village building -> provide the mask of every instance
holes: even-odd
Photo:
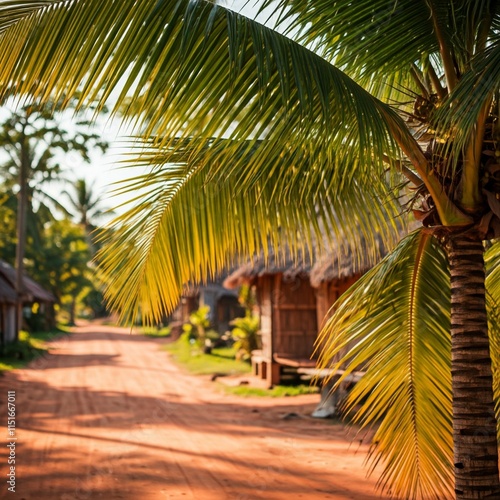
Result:
[[[11,266],[5,262],[0,260],[0,339],[3,345],[14,341],[17,337],[17,295],[15,287],[16,279],[16,270]],[[23,286],[22,305],[29,315],[35,303],[37,304],[38,312],[43,319],[43,327],[47,329],[53,326],[54,318],[53,307],[56,301],[52,293],[46,290],[39,284],[26,275],[23,278]]]
[[[260,318],[261,349],[252,354],[253,373],[267,382],[269,386],[279,384],[286,372],[293,371],[311,371],[316,367],[319,349],[316,343],[319,331],[330,313],[333,304],[350,286],[380,258],[384,251],[381,246],[374,251],[377,258],[367,252],[351,252],[348,248],[340,247],[321,253],[313,250],[313,257],[306,251],[299,253],[294,259],[287,250],[284,255],[270,251],[266,261],[262,254],[235,270],[224,282],[224,286],[234,290],[245,283],[255,288],[257,301],[257,312]]]
[[[230,323],[234,318],[245,316],[245,311],[238,301],[238,293],[234,290],[230,290],[222,286],[223,279],[227,276],[227,274],[217,279],[209,282],[205,284],[187,287],[181,297],[179,304],[170,317],[169,325],[172,330],[172,336],[175,338],[179,336],[182,331],[182,325],[189,322],[189,316],[200,307],[207,306],[210,308],[209,317],[211,328],[221,335],[231,329]]]

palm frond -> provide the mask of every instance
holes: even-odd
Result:
[[[268,138],[270,147],[275,147],[283,136],[300,140],[314,135],[317,149],[335,148],[339,159],[343,154],[349,163],[357,156],[360,168],[372,159],[394,149],[386,123],[390,110],[343,73],[309,50],[255,21],[205,1],[132,0],[105,2],[97,0],[66,1],[45,6],[7,27],[0,35],[1,64],[0,77],[21,92],[29,92],[46,97],[55,93],[57,98],[74,94],[77,88],[83,88],[82,101],[99,99],[103,105],[115,88],[121,88],[115,111],[129,97],[142,104],[137,112],[155,109],[155,113],[147,113],[148,131],[165,137],[228,136],[236,140]],[[16,12],[14,5],[7,12]]]
[[[444,225],[470,223],[469,218],[460,213],[430,174],[428,162],[403,120],[386,104],[374,97],[343,72],[310,50],[256,21],[204,0],[127,1],[102,3],[95,0],[68,1],[57,8],[31,16],[29,25],[21,21],[0,35],[0,47],[6,64],[0,66],[0,75],[20,92],[28,92],[45,98],[56,92],[55,100],[74,94],[80,86],[82,102],[98,100],[103,106],[114,88],[121,88],[115,111],[125,102],[132,102],[137,124],[145,126],[140,132],[147,136],[153,134],[163,138],[163,146],[170,147],[180,138],[213,137],[244,141],[265,140],[266,145],[246,168],[238,186],[243,190],[257,180],[275,148],[281,148],[284,138],[296,146],[298,159],[308,157],[301,152],[301,144],[310,143],[315,154],[328,158],[335,150],[336,160],[350,167],[344,169],[345,180],[384,173],[383,157],[400,158],[400,146],[426,184]],[[241,168],[234,156],[225,163],[226,168]],[[311,177],[322,175],[320,170],[312,169]],[[306,168],[297,160],[296,169]]]
[[[20,21],[28,18],[32,15],[44,10],[48,10],[49,8],[57,5],[63,3],[64,0],[27,1],[21,2],[16,0],[3,0],[0,6],[0,33]]]
[[[446,257],[433,237],[420,229],[410,234],[379,264],[366,274],[341,297],[335,306],[336,310],[320,335],[318,345],[322,346],[321,361],[322,366],[331,366],[331,359],[338,359],[336,366],[347,366],[346,376],[352,370],[361,369],[367,372],[349,394],[347,404],[348,412],[359,406],[355,418],[364,426],[377,424],[371,458],[374,465],[382,460],[384,469],[379,483],[403,498],[447,498],[451,495],[453,483],[451,417],[451,342],[449,334],[450,322],[450,283]]]
[[[204,160],[204,154],[211,159],[215,157],[212,149],[223,152],[233,147],[248,161],[261,152],[255,147],[250,153],[246,146],[229,140],[190,141],[180,140],[172,150],[165,150],[154,140],[140,145],[141,150],[129,160],[133,165],[145,165],[151,172],[129,180],[120,191],[131,196],[131,208],[115,220],[111,227],[112,241],[103,251],[104,267],[113,282],[108,292],[112,302],[128,317],[139,304],[145,316],[153,320],[174,308],[185,283],[206,280],[236,262],[239,258],[248,257],[271,245],[277,249],[288,248],[297,251],[311,247],[313,238],[328,241],[328,235],[321,234],[327,227],[334,235],[341,233],[343,240],[348,236],[354,250],[360,238],[370,243],[377,237],[374,233],[375,226],[387,249],[393,246],[399,235],[401,224],[398,218],[400,208],[383,179],[372,179],[370,184],[346,183],[336,191],[334,198],[325,179],[313,185],[314,195],[304,196],[303,191],[312,187],[308,185],[309,171],[298,175],[293,168],[294,157],[289,155],[286,149],[274,151],[282,168],[256,183],[243,193],[233,188],[237,182],[233,177],[213,176],[219,166]],[[380,195],[386,199],[386,203],[373,203]],[[312,157],[311,168],[319,168]],[[134,198],[141,203],[134,207]],[[329,165],[321,165],[327,172]],[[370,248],[378,248],[375,242]]]
[[[483,44],[493,32],[489,29],[498,13],[498,5],[487,0],[467,0],[438,2],[434,1],[420,2],[405,0],[396,2],[360,0],[355,2],[318,0],[313,3],[302,0],[283,1],[277,2],[269,0],[263,2],[261,13],[272,10],[280,13],[275,26],[302,44],[319,48],[323,56],[351,74],[386,77],[398,71],[408,71],[411,65],[418,62],[419,56],[429,55],[438,63],[438,69],[442,71],[440,48],[441,43],[448,46],[461,74],[466,70],[471,56],[478,47],[478,39],[484,37]]]
[[[484,107],[488,105],[499,88],[500,84],[500,40],[496,40],[483,52],[477,55],[472,61],[471,69],[463,75],[459,83],[445,104],[438,111],[435,118],[436,125],[440,131],[453,131],[454,137],[454,150],[459,153],[463,150],[476,126],[480,115]]]
[[[340,66],[367,73],[394,72],[394,70],[409,69],[411,63],[415,61],[415,54],[430,53],[438,51],[438,42],[435,37],[428,7],[425,2],[400,1],[396,2],[360,0],[356,2],[318,0],[312,6],[305,0],[279,1],[279,7],[282,13],[277,25],[303,44],[320,43],[323,55]],[[264,8],[269,8],[273,2],[267,1]]]
[[[486,279],[486,286],[489,294],[495,298],[495,300],[500,299],[500,241],[498,240],[491,244],[485,253]]]

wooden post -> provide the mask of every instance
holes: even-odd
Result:
[[[269,386],[270,387],[279,384],[281,379],[281,368],[280,364],[273,362],[272,363],[269,370],[268,371],[268,375],[267,379]]]
[[[273,322],[272,289],[272,276],[266,275],[259,278],[258,287],[259,291],[261,322],[262,354],[261,373],[261,378],[265,380],[272,386],[273,342],[273,330],[274,326]]]
[[[270,364],[267,371],[267,381],[270,387],[280,383],[280,365],[274,362],[274,354],[276,353],[276,349],[282,334],[281,327],[280,309],[281,295],[282,274],[277,274],[272,277],[272,284],[270,292],[271,298],[271,308],[272,316],[270,342]]]

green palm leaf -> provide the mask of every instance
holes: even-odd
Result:
[[[486,278],[486,285],[489,293],[496,301],[500,303],[500,241],[496,240],[487,250],[485,254]]]
[[[372,252],[371,259],[376,260],[376,238],[382,238],[387,248],[394,244],[399,234],[400,224],[397,217],[401,208],[382,180],[365,185],[356,182],[346,183],[337,192],[338,196],[332,198],[326,180],[313,184],[314,196],[303,196],[304,189],[310,189],[308,171],[299,175],[291,168],[275,171],[264,180],[257,182],[244,193],[234,189],[235,182],[232,177],[217,176],[217,183],[212,177],[219,172],[219,166],[213,163],[214,149],[222,153],[233,147],[250,162],[252,154],[259,155],[258,147],[251,154],[246,146],[229,140],[206,140],[203,146],[197,141],[179,141],[172,150],[158,149],[158,142],[145,142],[130,162],[134,165],[142,164],[151,168],[150,173],[129,180],[119,191],[132,196],[130,209],[116,219],[111,228],[112,241],[104,249],[101,259],[110,276],[109,298],[129,318],[140,305],[144,315],[153,321],[174,308],[184,285],[191,281],[197,282],[209,279],[241,258],[257,253],[269,243],[275,248],[288,248],[298,253],[306,247],[311,248],[313,239],[321,243],[341,234],[344,241],[347,234],[355,253],[356,243],[364,238],[368,245],[359,247]],[[275,151],[276,161],[289,165],[294,161],[285,149]],[[388,199],[386,204],[373,203],[380,195]],[[374,227],[378,228],[378,237],[374,233]],[[332,234],[323,234],[325,228]]]
[[[367,176],[382,176],[384,169],[383,159],[389,157],[397,165],[400,154],[396,143],[401,147],[427,185],[444,225],[465,224],[471,222],[450,201],[430,172],[427,160],[402,119],[391,109],[317,54],[275,31],[241,15],[205,1],[155,1],[99,2],[95,0],[71,0],[51,9],[43,9],[8,28],[0,36],[0,48],[5,59],[0,67],[0,77],[19,92],[29,92],[47,97],[52,92],[58,98],[82,87],[81,102],[98,99],[103,106],[115,87],[122,89],[117,101],[121,104],[130,96],[138,123],[145,125],[144,133],[163,137],[163,147],[171,147],[178,138],[215,137],[244,141],[265,140],[265,146],[249,165],[238,164],[236,156],[225,163],[226,168],[244,169],[239,185],[243,191],[265,173],[268,157],[286,139],[297,148],[296,159],[305,158],[301,144],[309,143],[315,153],[327,160],[335,150],[336,161],[345,165],[342,182],[349,182],[361,172]],[[321,169],[312,169],[310,176],[322,176]],[[295,168],[306,168],[298,160]]]
[[[254,21],[210,3],[202,1],[142,1],[102,2],[98,0],[54,2],[55,8],[43,7],[4,29],[0,35],[1,63],[0,75],[3,81],[15,86],[19,92],[34,92],[42,95],[55,92],[59,98],[82,86],[82,99],[106,101],[114,88],[121,88],[119,104],[130,94],[137,112],[155,110],[144,115],[150,125],[145,132],[166,137],[230,137],[235,140],[267,138],[268,148],[279,147],[282,138],[287,137],[298,142],[314,138],[315,150],[326,155],[334,148],[338,159],[353,164],[357,158],[357,168],[374,168],[374,159],[395,150],[388,133],[388,120],[410,139],[408,134],[393,112],[340,71],[312,52]],[[247,172],[248,181],[254,181],[256,166]],[[377,172],[384,170],[380,161]],[[266,47],[265,55],[259,48]]]
[[[331,359],[339,359],[337,366],[347,366],[346,376],[352,370],[361,369],[367,372],[349,394],[347,404],[349,411],[360,405],[355,418],[364,426],[378,423],[371,457],[374,465],[381,459],[385,465],[380,480],[380,484],[403,498],[448,498],[453,488],[451,413],[450,340],[449,333],[450,285],[445,256],[434,238],[422,230],[409,235],[379,264],[365,275],[338,300],[333,316],[322,332],[317,344],[324,346],[321,355],[321,364],[329,367]]]
[[[453,131],[455,141],[453,146],[456,151],[460,151],[467,145],[467,141],[477,123],[479,116],[483,111],[484,107],[489,105],[494,95],[498,90],[500,83],[500,40],[496,40],[486,51],[479,54],[473,59],[472,66],[464,75],[447,102],[438,112],[435,118],[436,126],[442,131]]]
[[[371,74],[392,73],[398,69],[409,70],[411,63],[415,62],[415,54],[436,52],[439,48],[434,32],[428,5],[424,2],[388,2],[384,0],[360,0],[356,2],[332,1],[325,0],[315,1],[313,7],[305,0],[279,1],[282,14],[278,26],[302,43],[308,44],[322,42],[320,45],[325,57],[351,72]],[[273,3],[267,0],[264,7],[272,7]]]

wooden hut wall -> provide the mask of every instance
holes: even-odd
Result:
[[[273,335],[274,353],[296,358],[309,359],[314,349],[314,344],[317,334],[316,298],[314,289],[310,285],[308,277],[302,278],[287,279],[281,274],[277,274],[272,277],[274,281],[273,292]]]
[[[236,318],[245,316],[245,310],[239,302],[237,296],[226,295],[222,295],[216,303],[215,310],[216,311],[214,323],[214,327],[221,335],[227,331],[230,330],[232,320]]]
[[[332,307],[339,297],[346,291],[360,278],[361,274],[358,274],[351,277],[333,281],[331,282],[323,282],[316,291],[317,297],[317,318],[320,331],[321,329],[332,314],[334,310]]]
[[[273,314],[272,301],[272,295],[273,275],[265,275],[258,278],[257,287],[257,299],[260,310],[260,327],[262,350],[262,356],[266,363],[271,363],[273,352],[273,337],[272,332],[273,328],[272,319]]]
[[[337,292],[337,288],[331,284],[324,282],[319,285],[316,291],[317,301],[317,322],[319,326],[320,330],[324,324],[326,319],[332,303],[336,300]],[[331,297],[335,297],[331,303]]]
[[[2,331],[2,341],[5,343],[9,343],[15,341],[16,337],[16,309],[15,305],[7,303],[0,304],[1,310],[1,318],[0,327]]]
[[[331,315],[333,311],[332,306],[343,293],[358,280],[361,274],[357,274],[357,275],[339,280],[335,280],[331,282],[324,282],[316,289],[317,301],[317,319],[320,330],[325,322]]]

